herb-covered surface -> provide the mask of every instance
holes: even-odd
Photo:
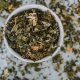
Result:
[[[80,0],[21,0],[23,1],[17,0],[19,1],[13,0],[0,0],[0,27],[1,25],[0,30],[0,79],[3,80],[80,80]],[[44,5],[48,7],[54,11],[56,12],[56,13],[60,18],[64,27],[64,33],[65,35],[64,40],[64,44],[60,52],[59,50],[59,54],[52,59],[45,62],[35,64],[31,64],[22,62],[16,58],[11,55],[10,54],[5,48],[5,46],[3,42],[3,36],[2,32],[3,30],[2,25],[9,14],[9,13],[13,11],[12,6],[11,8],[10,5],[10,4],[13,5],[15,4],[16,2],[16,6],[13,6],[14,10],[15,9],[20,6],[23,5],[27,4],[31,4],[35,3]],[[8,5],[9,1],[11,1],[11,3]],[[11,11],[8,10],[11,9]],[[6,8],[5,6],[6,3]],[[8,6],[9,8],[7,8]]]
[[[5,35],[7,39],[9,45],[14,51],[20,55],[22,55],[20,56],[27,59],[38,60],[39,60],[47,56],[51,56],[57,47],[58,47],[59,35],[60,34],[59,31],[58,23],[57,23],[52,15],[49,11],[46,11],[44,12],[38,9],[37,9],[33,8],[35,9],[30,9],[26,11],[23,11],[19,13],[18,14],[13,16],[8,22],[6,25],[7,25],[5,31]]]

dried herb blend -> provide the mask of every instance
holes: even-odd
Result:
[[[20,6],[22,1],[18,0],[20,1],[16,0],[0,0],[0,13],[4,10],[8,11],[9,13],[16,9],[16,8]]]
[[[18,53],[24,58],[31,59],[35,61],[35,60],[39,60],[45,57],[50,55],[54,52],[58,45],[59,33],[60,35],[59,30],[59,28],[57,23],[54,18],[49,11],[46,11],[44,12],[38,9],[30,9],[26,11],[24,11],[12,17],[7,24],[5,34],[6,37],[9,45],[12,49]]]

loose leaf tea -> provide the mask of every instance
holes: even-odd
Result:
[[[13,16],[8,22],[6,27],[5,34],[7,40],[10,47],[24,58],[27,59],[31,59],[35,61],[35,60],[39,60],[43,58],[52,54],[58,46],[58,44],[59,34],[60,34],[58,25],[54,18],[49,11],[42,11],[38,9],[33,9],[35,8],[31,9],[30,9],[26,11],[21,12],[18,14]]]
[[[12,0],[0,0],[0,12],[2,12],[4,10],[8,11],[10,13],[18,7],[20,6],[22,1]]]

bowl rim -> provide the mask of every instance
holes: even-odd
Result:
[[[64,38],[64,33],[63,26],[60,19],[59,18],[56,14],[55,12],[54,12],[50,9],[42,5],[34,4],[28,4],[30,5],[25,5],[18,8],[11,13],[6,20],[4,26],[4,43],[8,51],[15,57],[21,60],[22,61],[32,63],[38,63],[46,61],[50,59],[56,55],[58,54],[58,52],[63,44],[64,40],[63,42]],[[23,10],[33,9],[31,8],[36,8],[42,10],[43,11],[47,11],[48,10],[52,15],[55,19],[58,24],[60,32],[59,40],[58,44],[59,43],[58,47],[56,49],[52,54],[53,55],[50,55],[41,59],[42,60],[34,61],[30,59],[24,59],[16,52],[11,48],[10,48],[6,38],[5,35],[5,29],[6,25],[12,16],[13,16],[19,13],[20,12],[25,11]]]

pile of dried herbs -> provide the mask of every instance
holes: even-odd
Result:
[[[12,0],[0,0],[0,13],[4,10],[8,11],[9,13],[16,9],[16,8],[20,6],[22,1]]]
[[[2,47],[3,37],[3,27],[0,27],[0,51]]]
[[[5,35],[8,41],[9,45],[12,49],[18,53],[24,58],[35,60],[39,60],[45,57],[50,55],[54,52],[58,45],[59,33],[60,35],[59,30],[59,28],[57,23],[54,18],[49,11],[46,11],[44,12],[38,9],[29,9],[29,10],[21,12],[18,14],[12,17],[7,24],[6,28]]]
[[[72,60],[71,61],[67,61],[65,67],[64,68],[64,72],[66,72],[69,79],[72,80],[78,80],[74,78],[77,76],[76,75],[76,71],[72,70],[74,69],[72,68],[76,66],[76,62],[75,64],[76,61]]]
[[[2,43],[3,37],[2,38],[3,34],[3,27],[0,27],[0,45]]]

